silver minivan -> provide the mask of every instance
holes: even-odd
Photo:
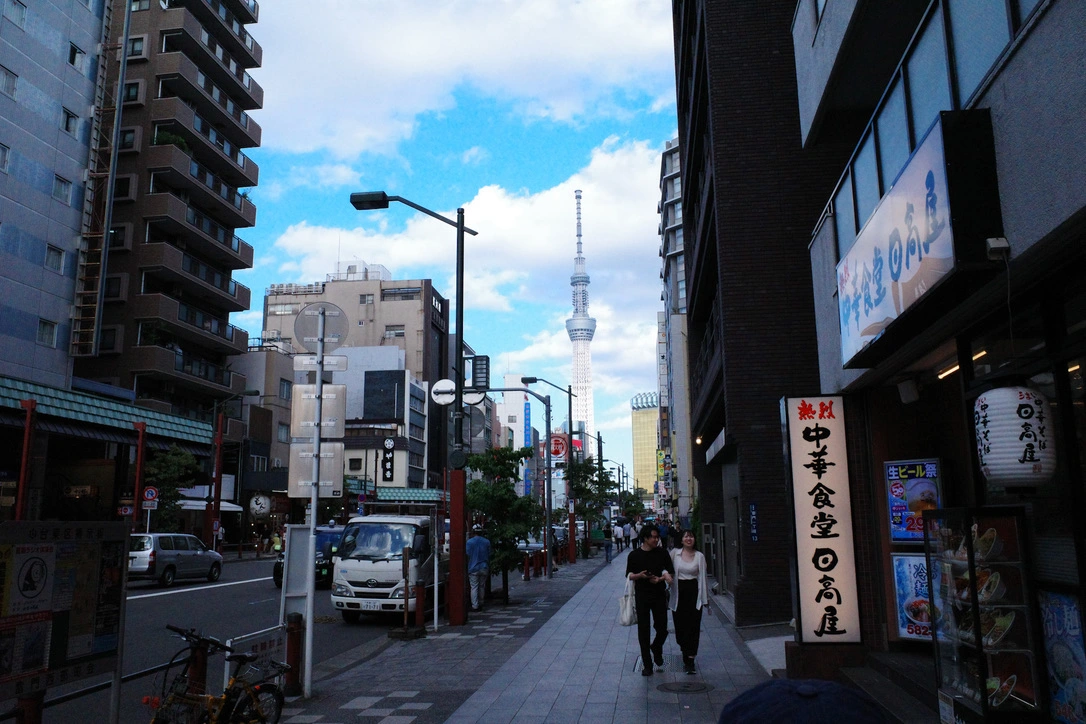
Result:
[[[221,574],[222,555],[206,547],[202,541],[192,535],[171,533],[148,533],[130,535],[128,580],[157,580],[164,586],[169,587],[177,578],[204,578],[213,582],[218,580]]]

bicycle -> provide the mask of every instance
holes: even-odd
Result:
[[[253,681],[249,674],[260,670],[254,667],[241,674],[242,667],[255,661],[259,655],[249,652],[234,653],[232,648],[214,638],[201,635],[194,629],[184,629],[167,624],[167,629],[179,635],[188,645],[172,657],[165,672],[160,696],[145,696],[142,701],[154,710],[152,724],[277,724],[281,716],[284,698],[278,686],[269,682],[291,668],[287,664],[269,661],[272,672]],[[222,694],[217,696],[205,693],[206,664],[208,656],[220,652],[226,653],[226,660],[236,665]],[[169,673],[177,664],[183,667],[171,681]],[[180,656],[188,654],[185,659],[179,661]]]

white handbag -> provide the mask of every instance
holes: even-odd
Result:
[[[619,623],[623,626],[630,626],[636,624],[637,620],[634,596],[634,585],[633,581],[627,578],[625,590],[623,595],[619,599],[620,610],[619,615]]]

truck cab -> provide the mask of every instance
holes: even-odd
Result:
[[[414,588],[417,581],[425,585],[427,600],[438,594],[443,595],[448,576],[448,555],[440,551],[437,561],[437,584],[435,588],[434,537],[430,518],[425,516],[371,515],[354,517],[346,524],[337,550],[333,553],[334,567],[331,596],[333,605],[348,623],[357,622],[362,614],[403,613],[406,604],[408,612],[416,611]],[[407,564],[407,577],[404,576],[404,547],[410,548]]]

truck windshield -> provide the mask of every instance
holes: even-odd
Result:
[[[373,522],[364,522],[348,526],[344,532],[340,554],[348,558],[363,560],[402,560],[402,549],[412,544],[417,529],[414,525]]]

